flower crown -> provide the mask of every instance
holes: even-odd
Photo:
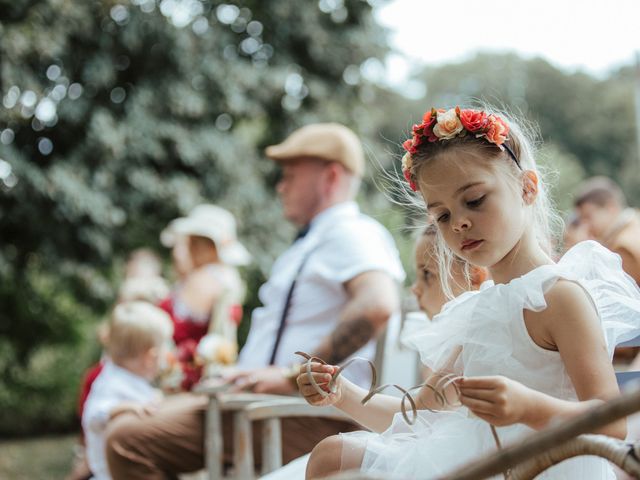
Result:
[[[506,150],[520,168],[519,162],[512,151],[504,142],[508,139],[509,127],[499,116],[481,111],[469,109],[462,109],[458,106],[447,111],[433,108],[424,114],[422,123],[412,126],[412,137],[402,144],[407,153],[402,157],[402,173],[413,191],[417,191],[417,187],[412,177],[411,170],[413,163],[412,156],[417,152],[419,147],[426,142],[432,143],[472,134],[477,138],[483,138],[488,142],[497,146],[502,150]]]

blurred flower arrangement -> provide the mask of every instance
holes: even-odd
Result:
[[[242,305],[221,305],[219,311],[224,310],[228,312],[223,316],[219,322],[214,322],[213,332],[207,334],[198,341],[194,339],[186,339],[179,343],[167,356],[167,366],[160,378],[160,387],[167,392],[189,391],[203,378],[220,376],[225,368],[235,364],[238,354],[236,335],[237,326],[242,318]],[[223,329],[217,328],[221,324],[227,326]]]

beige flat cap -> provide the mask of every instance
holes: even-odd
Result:
[[[265,152],[268,157],[278,162],[292,161],[301,157],[314,157],[324,160],[337,162],[359,177],[363,176],[365,168],[364,154],[361,142],[354,132],[345,126],[337,123],[319,123],[305,126],[295,131],[281,143],[267,147]]]

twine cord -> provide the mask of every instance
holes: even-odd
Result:
[[[329,392],[322,389],[315,380],[312,373],[312,363],[328,364],[320,358],[298,350],[295,354],[307,359],[304,365],[310,383],[319,395],[324,398],[337,392],[337,380],[344,370],[355,362],[368,362],[372,373],[370,386],[368,392],[361,401],[361,405],[366,405],[375,395],[389,388],[395,388],[403,394],[400,401],[401,413],[405,422],[409,425],[414,425],[418,417],[418,410],[415,401],[410,392],[425,387],[432,391],[437,402],[443,407],[457,408],[463,406],[460,400],[461,393],[456,381],[464,377],[450,373],[435,373],[424,382],[413,387],[406,389],[396,384],[387,384],[377,387],[377,371],[374,364],[368,359],[361,357],[353,357],[337,369],[327,386]],[[495,425],[489,424],[493,438],[498,449],[502,448]],[[447,397],[447,389],[452,386],[457,398],[453,401]],[[503,473],[505,480],[510,480],[510,469]],[[430,381],[434,376],[439,377],[435,385],[431,385]],[[433,409],[426,406],[426,410],[436,413],[444,410]],[[408,414],[406,407],[407,401],[411,408],[411,419]]]

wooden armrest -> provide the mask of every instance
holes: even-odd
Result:
[[[192,390],[194,393],[203,394],[210,396],[213,396],[218,394],[229,390],[232,384],[224,383],[220,383],[220,381],[216,379],[204,379],[194,386]]]
[[[245,393],[222,393],[218,398],[218,400],[221,411],[235,411],[257,402],[272,401],[277,401],[283,397],[282,395]]]
[[[634,413],[640,410],[640,388],[636,388],[587,411],[582,414],[535,433],[526,438],[520,443],[506,447],[483,459],[466,464],[445,477],[449,480],[478,480],[497,475],[523,462],[545,453],[562,443],[570,441],[579,435],[597,430],[619,419]]]
[[[348,415],[333,407],[313,407],[301,398],[291,397],[282,397],[275,399],[252,403],[234,412],[234,461],[237,477],[249,479],[254,477],[253,459],[252,421],[263,421],[262,436],[262,456],[263,460],[262,471],[263,475],[276,469],[282,465],[281,425],[279,420],[283,417],[318,417],[345,420],[351,419]]]
[[[570,458],[586,455],[598,456],[607,460],[623,470],[634,478],[640,478],[640,463],[635,453],[639,449],[637,445],[604,435],[584,434],[549,450],[516,466],[511,472],[511,480],[529,480],[533,479],[550,467]]]
[[[244,409],[244,413],[249,420],[262,420],[271,418],[294,417],[317,417],[337,419],[351,419],[348,415],[332,406],[324,407],[315,407],[307,403],[304,399],[294,397],[290,398],[281,398],[272,400],[268,400],[250,404]]]
[[[357,470],[352,470],[339,473],[326,478],[326,480],[386,480],[386,477],[372,474],[368,474],[361,472]]]

